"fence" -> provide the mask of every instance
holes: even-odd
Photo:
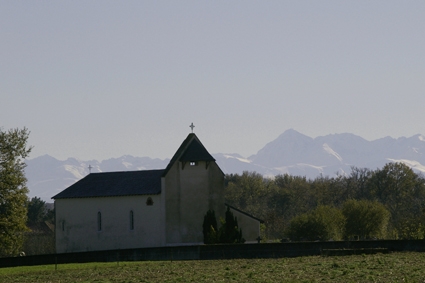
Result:
[[[376,251],[381,252],[386,251],[390,252],[399,251],[417,251],[421,252],[425,251],[425,240],[380,240],[378,241],[344,241],[322,242],[301,242],[279,243],[213,245],[185,246],[131,249],[123,250],[94,251],[90,252],[68,253],[27,256],[8,258],[0,258],[0,267],[6,267],[40,265],[72,263],[103,262],[138,261],[154,261],[163,260],[167,261],[180,260],[201,260],[224,259],[249,258],[273,258],[307,256],[326,254],[337,254],[330,251],[348,251],[344,254],[357,253],[370,253],[370,251]]]

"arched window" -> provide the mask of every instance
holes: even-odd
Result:
[[[97,214],[97,230],[100,231],[102,230],[102,218],[100,210]]]
[[[148,197],[147,202],[146,200],[146,204],[149,206],[152,206],[153,205],[153,201],[151,197]]]
[[[132,210],[131,209],[129,216],[130,224],[129,228],[130,226],[130,230],[134,230],[134,214]]]

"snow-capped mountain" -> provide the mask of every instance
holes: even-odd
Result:
[[[238,154],[227,154],[219,153],[213,155],[223,172],[227,174],[234,173],[240,174],[244,171],[255,171],[263,175],[272,176],[285,173],[315,178],[321,174],[325,176],[332,176],[349,173],[352,166],[373,169],[380,168],[390,162],[402,162],[409,166],[416,171],[425,173],[425,137],[421,135],[416,135],[409,138],[402,137],[397,139],[387,137],[372,141],[368,141],[356,135],[347,133],[322,136],[313,139],[292,129],[286,131],[276,139],[267,144],[254,155],[246,158]],[[162,169],[167,166],[169,159],[163,160],[146,157],[134,157],[128,155],[99,162],[95,160],[83,161],[72,158],[62,161],[56,159],[48,155],[44,155],[27,161],[26,173],[31,197],[36,196],[40,197],[44,200],[51,202],[50,198],[70,185],[92,172],[124,171],[154,169]]]
[[[418,172],[425,172],[425,137],[421,135],[416,135],[409,138],[402,137],[397,139],[387,137],[372,141],[368,141],[356,135],[347,133],[322,136],[313,139],[298,132],[292,129],[286,131],[276,139],[268,144],[255,155],[248,158],[252,163],[261,165],[283,173],[288,173],[294,175],[303,175],[309,178],[313,178],[320,174],[333,176],[337,173],[340,174],[349,173],[352,166],[363,168],[367,168],[374,169],[383,167],[387,162],[404,162]]]

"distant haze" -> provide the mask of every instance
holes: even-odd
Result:
[[[291,1],[281,0],[259,1],[185,1],[84,1],[0,1],[0,125],[3,129],[27,127],[31,131],[29,143],[34,146],[31,158],[48,154],[62,161],[71,156],[83,160],[119,158],[124,155],[169,158],[174,153],[176,144],[190,132],[189,123],[195,123],[195,132],[211,152],[238,153],[249,157],[284,130],[293,128],[311,137],[351,132],[370,141],[389,135],[396,138],[425,132],[425,0],[401,1],[390,0],[364,1]]]
[[[119,158],[124,155],[169,158],[175,151],[176,141],[182,141],[190,131],[190,122],[195,124],[195,132],[211,152],[238,153],[249,157],[284,130],[293,128],[313,138],[330,134],[353,133],[371,141],[385,136],[408,137],[425,132],[425,0],[327,1],[248,0],[240,1],[143,1],[77,0],[73,1],[0,1],[0,125],[3,129],[28,127],[31,132],[29,143],[34,146],[31,158],[48,154],[60,160],[74,157],[82,160]]]
[[[292,129],[281,134],[278,138],[268,143],[254,155],[246,157],[239,154],[213,153],[217,163],[225,174],[241,174],[245,171],[256,172],[268,177],[284,174],[303,176],[313,179],[321,175],[331,177],[350,174],[352,167],[375,169],[381,168],[386,164],[392,162],[402,162],[421,174],[425,173],[425,136],[418,134],[408,138],[404,137],[396,139],[389,137],[369,141],[350,133],[322,136],[314,139]],[[75,182],[83,178],[90,173],[155,169],[165,169],[170,159],[161,159],[149,157],[136,157],[128,155],[101,161],[93,160],[87,161],[70,158],[63,162],[47,155],[28,160],[26,172],[31,197],[36,196],[40,197],[47,201],[51,201],[50,198]],[[180,144],[176,141],[175,152]]]

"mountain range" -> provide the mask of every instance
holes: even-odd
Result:
[[[350,133],[334,134],[312,138],[291,129],[284,132],[277,138],[267,144],[254,155],[246,158],[238,154],[212,154],[225,174],[240,174],[244,171],[253,171],[270,177],[280,174],[298,175],[313,179],[321,175],[333,177],[337,174],[349,174],[352,166],[372,169],[381,168],[388,162],[402,162],[409,166],[418,173],[425,173],[425,137],[419,134],[408,138],[404,137],[397,138],[387,137],[371,141]],[[27,161],[26,175],[28,180],[27,185],[30,191],[29,197],[37,196],[47,202],[51,202],[51,197],[82,178],[91,172],[128,171],[136,170],[163,169],[169,164],[169,159],[161,159],[146,157],[134,157],[129,155],[100,161],[95,160],[83,161],[72,158],[62,161],[48,155],[44,155]]]

